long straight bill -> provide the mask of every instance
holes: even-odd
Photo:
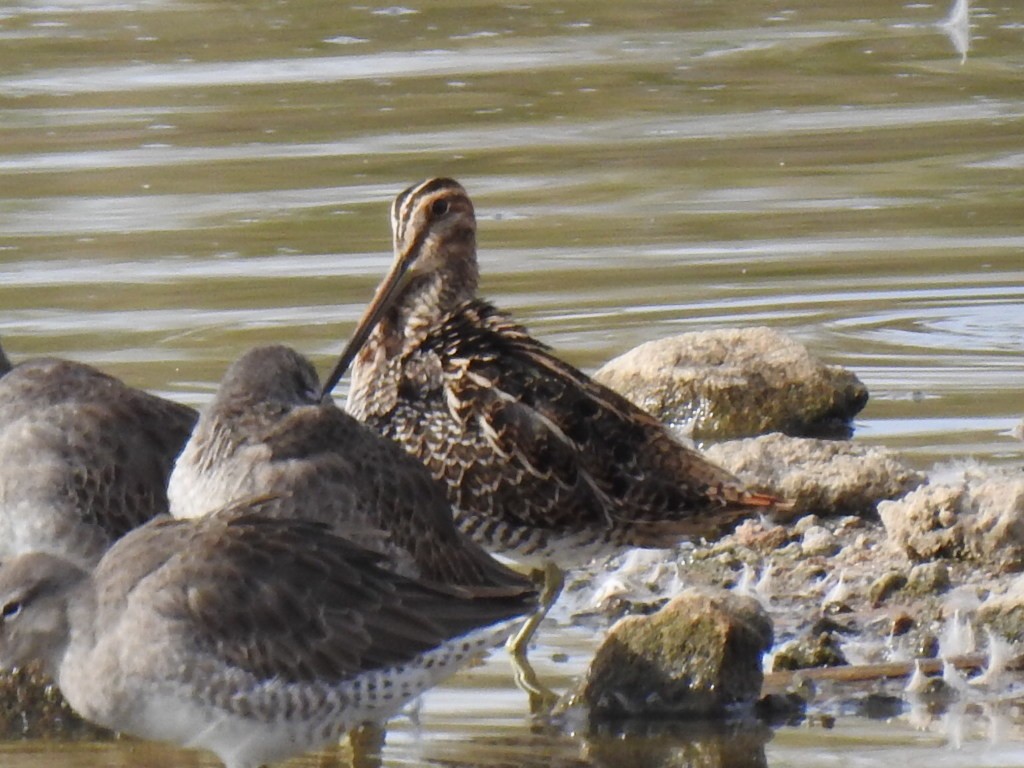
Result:
[[[394,261],[390,270],[382,281],[349,340],[338,361],[325,381],[321,391],[321,400],[329,397],[331,392],[347,371],[355,357],[366,342],[369,336],[405,284],[405,277],[410,260],[405,258],[399,258]]]

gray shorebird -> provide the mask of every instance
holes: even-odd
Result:
[[[176,457],[187,440],[198,414],[192,409],[131,387],[87,365],[49,357],[20,362],[0,377],[0,561],[34,550],[62,555],[84,566],[94,564],[113,541],[148,519],[168,511],[166,485]]]
[[[491,551],[546,570],[542,609],[511,644],[512,653],[522,656],[533,631],[561,589],[561,568],[621,547],[667,547],[686,537],[713,535],[740,518],[783,505],[777,499],[746,490],[735,477],[674,438],[656,419],[563,361],[506,314],[478,297],[475,210],[464,188],[454,180],[436,177],[399,193],[391,208],[395,259],[322,390],[325,398],[352,363],[348,411],[419,458],[447,487],[459,528]]]
[[[405,575],[463,587],[477,594],[525,594],[534,591],[530,580],[495,561],[490,555],[456,529],[445,491],[416,459],[321,396],[320,383],[313,365],[302,355],[285,346],[264,346],[250,350],[228,368],[211,403],[203,410],[193,434],[177,462],[167,489],[174,517],[197,517],[241,498],[269,494],[277,497],[263,506],[265,515],[323,522],[360,545],[385,555],[388,566]]]
[[[0,662],[10,667],[41,659],[74,709],[86,719],[114,730],[214,752],[230,768],[253,768],[336,742],[342,733],[365,722],[382,722],[415,696],[507,638],[518,618],[534,606],[531,595],[478,597],[459,589],[407,578],[382,565],[381,556],[356,545],[316,523],[263,517],[258,500],[196,520],[157,519],[128,534],[111,548],[93,570],[44,552],[24,555],[0,567]]]

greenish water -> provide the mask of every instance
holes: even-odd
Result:
[[[873,398],[857,423],[856,439],[902,449],[919,466],[968,457],[1019,465],[1024,445],[1009,433],[1024,415],[1024,225],[1024,5],[1006,0],[972,8],[966,59],[955,48],[946,2],[606,1],[347,3],[330,0],[15,0],[0,5],[0,337],[13,358],[55,353],[98,365],[132,382],[197,405],[206,401],[227,364],[252,344],[272,341],[293,344],[327,367],[389,262],[388,204],[393,194],[426,175],[449,174],[463,181],[478,207],[484,292],[575,363],[589,369],[641,342],[683,331],[762,324],[790,332],[827,361],[849,366],[867,383]],[[501,655],[427,697],[420,727],[399,720],[384,758],[390,764],[576,765],[663,764],[570,736],[533,734]],[[942,728],[841,718],[836,728],[782,728],[763,747],[769,765],[1015,765],[1024,761],[1019,733],[967,734],[960,746]],[[584,668],[592,637],[551,629],[540,638],[539,665],[563,687]],[[118,743],[62,750],[68,765],[133,763],[140,744]],[[51,745],[5,748],[4,764],[49,764]],[[653,746],[680,765],[687,741],[676,735]],[[156,749],[144,760],[181,762],[183,753]],[[570,655],[567,663],[544,662],[558,651]]]

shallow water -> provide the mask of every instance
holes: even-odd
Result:
[[[254,343],[291,343],[327,367],[389,262],[388,204],[395,192],[428,175],[447,174],[464,181],[478,208],[484,292],[573,362],[589,369],[643,341],[689,330],[766,324],[793,334],[825,360],[852,367],[869,387],[872,400],[857,422],[856,439],[896,447],[922,467],[956,458],[1020,464],[1024,446],[1010,431],[1024,416],[1024,235],[1020,205],[1024,176],[1024,6],[1008,0],[972,7],[967,26],[943,25],[947,3],[703,1],[468,3],[347,4],[329,0],[15,0],[0,7],[0,336],[13,358],[51,353],[91,362],[138,384],[195,404],[206,401],[227,364]],[[400,720],[385,756],[389,763],[600,764],[608,753],[568,737],[533,736],[501,657],[429,696],[419,731]],[[1019,734],[967,737],[956,751],[945,736],[841,717],[837,728],[780,729],[764,749],[772,765],[1020,764]],[[549,628],[535,656],[563,684],[584,667],[591,638]],[[64,750],[69,765],[129,762],[141,745],[120,743]],[[48,760],[23,743],[4,752],[4,762]],[[543,663],[557,650],[570,654],[567,664]],[[966,29],[969,51],[956,48]]]

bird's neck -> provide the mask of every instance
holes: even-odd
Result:
[[[68,655],[71,645],[77,642],[86,647],[91,647],[94,643],[97,618],[95,587],[91,575],[82,569],[76,576],[75,581],[66,585],[60,600],[60,610],[54,611],[52,617],[53,625],[38,646],[37,651],[44,670],[53,680],[59,683],[63,664]]]
[[[414,275],[395,304],[395,308],[382,322],[379,330],[383,337],[403,339],[402,348],[418,344],[460,306],[476,297],[479,279],[479,273],[474,244],[449,245],[448,252],[432,260],[440,266]]]

